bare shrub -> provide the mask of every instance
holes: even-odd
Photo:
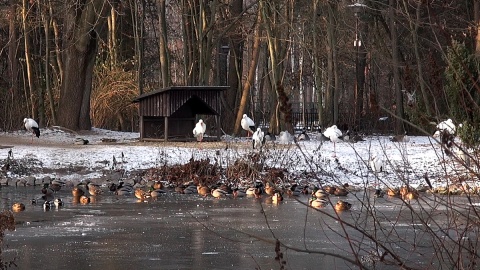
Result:
[[[6,229],[7,230],[11,231],[15,230],[15,220],[12,212],[7,210],[3,210],[5,211],[0,212],[0,247],[1,245],[2,247]],[[0,248],[0,269],[7,269],[12,266],[16,266],[15,265],[14,261],[5,262],[4,263],[2,254],[3,248]]]
[[[91,102],[91,115],[93,126],[103,128],[114,130],[129,131],[135,130],[138,124],[138,110],[136,104],[131,102],[138,94],[138,90],[133,71],[125,71],[118,67],[110,69],[103,67],[98,67],[95,73],[95,79]]]

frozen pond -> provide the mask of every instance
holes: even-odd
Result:
[[[260,199],[252,197],[215,199],[211,197],[203,198],[197,195],[170,194],[145,202],[140,202],[133,196],[117,196],[107,193],[98,197],[87,205],[75,203],[69,190],[60,190],[56,195],[65,201],[65,206],[57,210],[44,211],[41,205],[30,205],[31,199],[40,195],[40,187],[1,187],[1,207],[9,209],[14,202],[26,203],[26,212],[15,213],[16,231],[6,233],[3,256],[5,262],[14,259],[19,269],[66,269],[70,266],[79,269],[280,269],[280,262],[276,259],[275,238],[293,249],[282,247],[280,251],[287,269],[345,269],[358,268],[351,264],[333,256],[318,254],[323,253],[345,256],[354,261],[351,248],[368,255],[372,242],[357,231],[347,227],[342,227],[338,221],[327,215],[337,216],[330,206],[324,209],[325,213],[320,213],[301,203],[308,201],[308,197],[288,198],[278,204],[273,204],[266,195]],[[352,211],[338,213],[340,219],[368,230],[372,229],[370,216],[377,215],[377,224],[383,224],[388,231],[395,226],[395,235],[383,241],[393,248],[397,248],[406,261],[420,268],[433,268],[436,260],[425,261],[424,257],[433,258],[435,252],[432,248],[430,235],[416,232],[423,225],[412,218],[412,210],[398,199],[387,198],[377,199],[375,206],[376,212],[367,214],[369,205],[359,203],[366,200],[363,193],[356,193],[342,199],[353,203]],[[402,235],[417,237],[415,248],[411,248],[408,240],[401,244],[396,239]],[[388,237],[382,232],[377,235],[379,239]],[[418,203],[412,203],[413,209],[419,209]],[[355,244],[351,247],[345,235]],[[336,202],[340,197],[331,197],[332,202]],[[439,222],[446,217],[439,214]],[[383,265],[377,269],[390,269]],[[435,211],[443,211],[439,205]]]

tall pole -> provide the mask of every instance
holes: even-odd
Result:
[[[364,84],[363,75],[363,66],[360,60],[361,48],[362,44],[361,35],[359,28],[360,18],[360,13],[364,11],[367,6],[361,2],[364,2],[361,0],[357,0],[359,1],[354,4],[347,6],[352,9],[354,13],[355,17],[355,38],[354,42],[355,52],[355,72],[354,95],[354,112],[353,121],[354,126],[359,127],[362,113],[363,95],[363,82]]]
[[[361,103],[360,102],[359,98],[361,98],[359,95],[360,70],[359,64],[359,55],[360,51],[361,41],[359,38],[358,28],[359,22],[359,16],[358,12],[355,12],[356,23],[355,32],[355,37],[354,46],[356,50],[355,61],[355,75],[354,96],[354,124],[355,126],[359,124],[359,115],[361,108],[359,108]]]

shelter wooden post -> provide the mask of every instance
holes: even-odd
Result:
[[[143,138],[144,134],[144,118],[141,114],[140,119],[139,127],[140,133],[140,140],[141,140],[145,139]]]
[[[168,123],[169,118],[167,115],[164,119],[164,141],[167,142],[168,138]]]
[[[221,136],[220,118],[219,115],[216,115],[215,118],[217,129],[216,134],[217,132],[217,140],[220,140]]]

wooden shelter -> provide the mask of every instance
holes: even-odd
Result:
[[[228,86],[174,86],[139,95],[133,102],[139,102],[140,126],[140,140],[162,140],[189,141],[194,139],[193,132],[197,120],[197,115],[213,115],[214,121],[204,119],[207,125],[206,137],[203,140],[219,140],[221,135],[220,120],[221,103],[220,102],[222,91],[228,88]]]

